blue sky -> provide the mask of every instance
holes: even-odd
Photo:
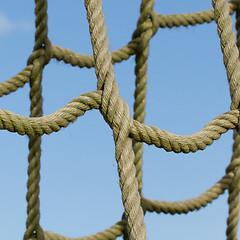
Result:
[[[41,199],[41,225],[43,229],[62,234],[69,237],[79,237],[89,235],[107,228],[120,220],[123,210],[116,163],[114,156],[114,144],[111,130],[97,110],[91,110],[73,124],[57,133],[42,137]],[[176,134],[188,135],[200,130],[205,124],[221,114],[229,110],[230,104],[229,90],[215,23],[210,24],[159,30],[150,43],[146,124],[156,126]],[[177,201],[196,197],[216,183],[225,173],[225,169],[231,160],[232,142],[232,131],[229,131],[205,150],[189,154],[182,154],[167,153],[162,149],[144,145],[143,184],[143,192],[146,197],[156,200]],[[26,213],[26,197],[28,138],[2,130],[0,135],[1,147],[0,174],[0,239],[14,240],[22,238],[25,229]],[[170,215],[147,213],[145,217],[148,238],[153,240],[160,239],[172,240],[177,239],[191,240],[225,239],[226,222],[228,209],[227,202],[227,192],[217,200],[202,210],[183,215]],[[0,44],[1,48],[0,61],[0,81],[2,82],[12,77],[24,68],[34,45],[34,1],[28,1],[24,4],[20,1],[0,0]],[[97,81],[93,69],[79,69],[53,59],[44,71],[43,80],[44,115],[52,113],[80,94],[95,90]],[[49,21],[49,37],[53,45],[59,45],[80,53],[92,54],[86,14],[83,1],[72,0],[70,5],[68,1],[49,1],[48,9]],[[123,1],[104,1],[103,5],[111,51],[120,48],[130,40],[139,16],[140,1]],[[128,103],[132,115],[134,98],[134,56],[127,61],[114,65],[116,77],[120,90],[120,94]],[[211,1],[172,0],[171,4],[167,1],[156,1],[154,8],[158,14],[187,13],[211,9]],[[28,83],[21,89],[0,99],[0,108],[28,116],[30,107]]]

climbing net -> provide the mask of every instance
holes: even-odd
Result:
[[[124,239],[137,240],[146,239],[146,229],[144,221],[144,213],[149,212],[179,214],[200,209],[219,197],[227,188],[229,192],[229,213],[226,232],[228,240],[237,239],[237,227],[239,218],[240,164],[239,110],[240,98],[240,64],[239,57],[240,37],[240,2],[236,0],[229,1],[221,0],[212,0],[213,9],[189,14],[159,15],[154,11],[154,0],[142,0],[140,15],[137,23],[137,27],[132,36],[132,40],[125,46],[114,52],[109,53],[109,45],[101,0],[85,0],[85,4],[93,52],[93,56],[83,55],[61,47],[52,45],[48,37],[47,0],[35,0],[36,5],[35,10],[36,19],[35,44],[33,51],[27,62],[27,67],[10,79],[0,84],[0,96],[7,95],[21,87],[26,83],[30,82],[31,117],[19,115],[6,110],[0,109],[0,128],[23,135],[27,135],[29,139],[27,210],[26,230],[24,236],[24,240],[36,239],[41,240],[67,240],[71,239],[42,229],[39,223],[40,217],[39,183],[40,177],[41,135],[59,131],[91,109],[98,109],[112,130],[115,143],[115,155],[118,167],[119,180],[122,196],[124,211],[120,221],[108,229],[90,236],[76,239],[83,240],[91,239],[112,240],[122,235]],[[147,62],[149,51],[149,41],[155,35],[159,28],[184,26],[209,23],[215,19],[228,80],[230,88],[231,104],[231,110],[217,117],[205,125],[203,129],[191,135],[185,136],[173,134],[154,126],[144,125],[145,112],[147,76]],[[226,170],[226,175],[207,191],[195,198],[178,202],[157,201],[145,198],[142,193],[142,164],[143,142],[168,151],[188,153],[203,150],[230,129],[234,129],[234,139],[232,160]],[[81,68],[85,67],[89,68],[94,67],[97,79],[97,90],[81,95],[50,115],[43,116],[42,105],[42,89],[41,85],[43,69],[52,58]],[[119,89],[114,74],[114,63],[129,59],[131,55],[135,55],[136,63],[135,69],[136,81],[134,112],[133,118],[131,117],[127,103],[119,95]],[[236,10],[236,21],[237,38],[233,31],[233,23],[230,15]]]

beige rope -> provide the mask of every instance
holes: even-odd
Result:
[[[113,240],[122,235],[124,230],[126,227],[126,222],[122,221],[120,221],[115,224],[115,225],[104,231],[96,233],[96,234],[90,236],[78,238],[71,238],[65,237],[61,235],[54,233],[53,233],[46,231],[44,232],[45,238],[47,240]]]
[[[222,194],[223,194],[226,189],[228,189],[232,182],[233,177],[233,173],[231,172],[227,174],[219,181],[212,187],[197,197],[190,199],[182,201],[176,202],[160,201],[156,201],[149,199],[143,199],[143,204],[147,211],[151,212],[164,213],[166,214],[169,213],[173,215],[176,214],[186,214],[192,211],[198,210],[210,203],[215,199],[216,199]]]
[[[240,160],[239,116],[240,90],[239,81],[240,77],[239,46],[239,0],[234,0],[227,2],[223,0],[212,0],[213,9],[194,13],[164,15],[155,13],[153,0],[143,0],[141,4],[140,15],[131,41],[125,46],[111,53],[109,51],[109,43],[106,35],[107,31],[102,10],[102,0],[85,0],[86,7],[93,52],[93,56],[76,53],[60,46],[53,46],[48,38],[47,17],[47,0],[35,0],[36,6],[35,10],[36,18],[35,46],[31,55],[28,60],[28,66],[19,73],[10,79],[0,83],[0,97],[15,91],[29,81],[30,85],[31,113],[30,117],[19,115],[6,110],[0,109],[0,128],[30,137],[29,148],[28,189],[27,198],[28,204],[26,229],[24,240],[36,239],[41,240],[78,240],[105,239],[112,240],[124,234],[124,240],[146,240],[146,229],[144,221],[144,213],[149,212],[180,214],[200,209],[219,197],[225,190],[229,188],[229,209],[228,226],[226,231],[228,240],[237,239],[237,228],[239,217],[239,210],[240,172],[239,168]],[[41,142],[40,136],[56,132],[74,122],[87,111],[92,109],[98,109],[112,130],[116,148],[115,153],[118,169],[120,186],[122,193],[122,200],[124,207],[123,220],[106,230],[90,236],[81,238],[69,238],[43,230],[40,225],[40,205],[39,194]],[[230,88],[231,104],[231,111],[224,113],[208,123],[198,132],[188,136],[176,135],[167,131],[154,126],[149,126],[144,123],[147,85],[147,61],[149,53],[149,42],[160,28],[168,28],[208,23],[215,19]],[[203,150],[230,129],[234,129],[234,136],[233,155],[224,177],[208,190],[197,197],[183,201],[176,202],[160,201],[145,198],[142,194],[142,164],[143,142],[168,151],[188,153]],[[42,116],[42,107],[41,84],[43,67],[53,58],[81,68],[85,67],[89,68],[94,67],[97,79],[97,90],[89,93],[85,93],[74,99],[55,112],[47,116]],[[130,115],[128,105],[119,95],[119,90],[115,78],[113,64],[129,59],[131,55],[136,55],[136,65],[135,69],[136,81],[134,112],[133,119]],[[230,15],[236,11],[237,42],[232,28],[233,24]]]

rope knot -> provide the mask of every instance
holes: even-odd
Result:
[[[159,26],[158,15],[153,8],[150,13],[149,17],[152,23],[152,37],[157,33]]]
[[[147,31],[151,30],[151,33],[149,33],[148,40],[150,40],[156,33],[159,27],[158,15],[157,14],[154,9],[152,9],[145,20],[143,22],[139,21],[142,19],[140,17],[137,28],[134,32],[132,36],[132,40],[136,39],[142,36],[142,34],[146,33]]]
[[[41,48],[34,50],[30,56],[29,57],[27,63],[27,65],[29,65],[33,64],[34,60],[39,59],[43,60],[42,61],[43,66],[47,65],[53,56],[53,51],[51,42],[47,39],[46,43]]]
[[[45,240],[44,232],[40,225],[39,224],[35,231],[29,232],[28,229],[25,233],[23,240]]]

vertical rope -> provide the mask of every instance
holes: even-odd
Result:
[[[154,0],[143,0],[141,6],[140,11],[141,13],[137,24],[137,28],[132,37],[133,39],[139,37],[141,39],[136,52],[135,63],[136,61],[135,72],[136,77],[135,84],[135,91],[134,95],[135,99],[134,106],[134,120],[141,122],[139,123],[144,123],[145,117],[146,96],[147,90],[147,81],[148,77],[147,72],[148,65],[147,61],[149,53],[149,42],[151,38],[155,35],[158,29],[158,24],[157,15],[153,9]],[[143,154],[143,143],[133,140],[133,148],[135,155],[135,159],[134,163],[136,167],[136,176],[138,181],[139,191],[141,195],[143,185],[142,180],[143,170],[142,172]]]
[[[106,35],[107,31],[104,21],[104,15],[102,11],[102,2],[99,0],[85,0],[85,6],[87,11],[87,15],[91,39],[95,62],[95,71],[98,81],[97,86],[98,90],[103,90],[102,99],[100,110],[108,124],[112,127],[115,144],[115,155],[118,166],[119,180],[122,193],[122,199],[125,211],[127,222],[128,235],[130,240],[146,240],[146,228],[143,219],[143,211],[140,202],[140,196],[138,190],[138,185],[136,177],[136,171],[134,163],[134,153],[132,149],[132,142],[129,136],[132,121],[128,107],[128,106],[124,100],[120,98],[118,86],[115,80],[115,76],[113,66],[111,62],[111,55],[109,51],[109,42]]]
[[[228,170],[230,170],[234,172],[234,176],[231,184],[229,188],[229,196],[228,200],[229,208],[229,215],[227,221],[227,231],[226,229],[227,240],[236,240],[238,239],[237,234],[239,218],[239,211],[240,207],[239,202],[239,195],[240,187],[239,183],[240,177],[240,167],[239,169],[240,163],[240,138],[239,134],[235,131],[234,130],[234,135],[233,154],[230,166]],[[240,27],[240,18],[239,5],[236,11],[236,25],[235,25],[237,32],[237,37],[236,44],[238,48],[239,50],[240,48],[240,39],[239,41],[240,35],[239,29]]]
[[[240,208],[239,202],[239,198],[240,184],[239,186],[240,180],[240,167],[239,169],[240,161],[240,138],[239,134],[235,131],[234,130],[234,135],[233,154],[230,165],[227,169],[227,173],[231,171],[235,172],[234,173],[234,176],[229,188],[229,196],[228,200],[229,208],[229,215],[227,221],[227,231],[226,229],[227,240],[237,240],[237,233],[239,217],[239,206]]]
[[[135,82],[135,86],[136,86],[134,95],[135,99],[134,106],[134,120],[141,122],[139,123],[144,123],[145,117],[146,96],[147,90],[147,78],[148,80],[147,71],[148,65],[147,61],[149,53],[149,42],[153,34],[152,28],[150,27],[140,34],[140,38],[141,40],[139,44],[138,48],[136,52],[135,63],[136,61],[135,72],[136,78]],[[142,167],[143,157],[142,159],[143,151],[143,143],[133,140],[133,150],[135,154],[135,159],[134,163],[136,167],[136,175],[138,182],[139,192],[141,193],[143,185],[142,180],[143,170],[142,172]],[[143,0],[141,6],[141,14],[137,24],[137,29],[141,29],[142,24],[149,20],[149,15],[153,9],[154,0],[148,1]]]
[[[47,36],[48,32],[47,21],[47,0],[35,0],[35,12],[36,18],[35,23],[36,27],[35,38],[35,44],[32,56],[31,55],[28,61],[28,64],[33,64],[30,80],[30,89],[31,111],[30,117],[39,117],[43,115],[42,106],[42,88],[41,84],[42,78],[42,72],[45,64],[47,64],[51,58],[51,45],[49,40]],[[39,224],[40,218],[40,205],[39,194],[40,172],[41,143],[41,137],[35,136],[29,138],[29,153],[28,160],[29,164],[28,169],[28,180],[27,185],[28,191],[26,196],[28,204],[27,208],[27,212],[26,231],[24,236],[24,240],[28,240],[34,238],[40,240],[44,240],[44,234],[42,229]],[[38,51],[43,55],[33,54]]]
[[[218,32],[220,39],[223,56],[224,64],[227,71],[227,75],[230,87],[230,94],[232,101],[231,105],[231,109],[239,109],[240,95],[239,88],[240,72],[239,51],[236,45],[236,39],[235,35],[232,29],[233,25],[232,19],[229,15],[229,6],[225,0],[211,0],[214,8],[215,18],[218,28]],[[230,166],[227,169],[227,171],[234,171],[234,176],[232,182],[229,188],[229,196],[228,200],[229,208],[229,215],[227,221],[227,227],[226,234],[228,240],[237,240],[237,230],[239,218],[239,195],[240,187],[239,183],[240,177],[239,158],[240,154],[239,147],[240,149],[240,138],[238,133],[234,132],[233,156],[232,157]],[[237,16],[237,25],[236,23],[237,31],[239,28],[239,10]],[[237,36],[239,38],[239,32]],[[237,42],[239,46],[239,40]]]
[[[215,19],[217,25],[217,29],[220,40],[221,49],[223,54],[223,59],[226,70],[230,88],[230,94],[232,102],[231,103],[231,109],[233,110],[239,108],[240,98],[240,88],[239,84],[240,74],[240,68],[239,53],[238,49],[236,45],[236,37],[233,31],[233,22],[229,14],[229,6],[225,0],[212,0],[212,4],[214,9]]]

